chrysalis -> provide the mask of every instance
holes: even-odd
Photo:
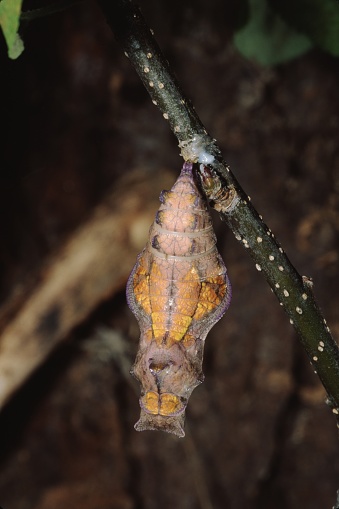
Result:
[[[139,255],[127,284],[127,294],[128,304],[138,320],[141,332],[138,354],[131,373],[141,382],[141,416],[135,426],[135,430],[163,430],[182,437],[186,405],[193,389],[203,381],[202,365],[204,341],[208,332],[227,310],[231,299],[231,288],[224,263],[216,247],[216,241],[206,200],[196,184],[191,163],[185,163],[179,177],[170,191],[162,191],[160,198],[161,204],[149,233],[149,239],[145,248]]]

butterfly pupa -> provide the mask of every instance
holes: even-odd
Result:
[[[138,353],[131,372],[141,383],[140,418],[134,427],[138,430],[162,430],[182,437],[186,406],[193,389],[203,381],[202,365],[204,344],[207,333],[226,311],[231,299],[231,287],[224,262],[217,250],[215,236],[206,198],[197,186],[192,163],[185,163],[177,180],[170,191],[162,191],[160,198],[161,205],[150,229],[147,245],[138,257],[127,284],[127,301],[138,322],[141,330]]]

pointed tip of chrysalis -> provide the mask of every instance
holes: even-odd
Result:
[[[134,426],[136,431],[142,431],[151,430],[162,431],[173,434],[181,438],[185,437],[184,426],[185,415],[183,411],[183,413],[179,415],[166,417],[159,415],[153,415],[149,414],[142,409],[141,410],[140,418]]]

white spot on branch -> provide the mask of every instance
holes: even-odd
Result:
[[[198,162],[204,164],[209,164],[213,163],[214,159],[214,156],[203,150],[199,153]]]

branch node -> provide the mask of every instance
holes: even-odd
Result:
[[[313,290],[313,286],[314,284],[312,278],[307,276],[302,276],[302,278],[303,284],[305,288],[312,291]]]
[[[200,170],[199,175],[202,187],[210,203],[211,207],[215,209],[215,210],[224,214],[230,214],[240,202],[240,197],[235,188],[231,183],[228,187],[221,177],[213,170],[202,164],[200,164]]]
[[[213,163],[216,157],[220,157],[220,151],[217,146],[214,140],[208,138],[207,134],[202,135],[196,134],[191,139],[180,141],[178,146],[181,150],[181,155],[185,161],[194,163],[211,164]]]

